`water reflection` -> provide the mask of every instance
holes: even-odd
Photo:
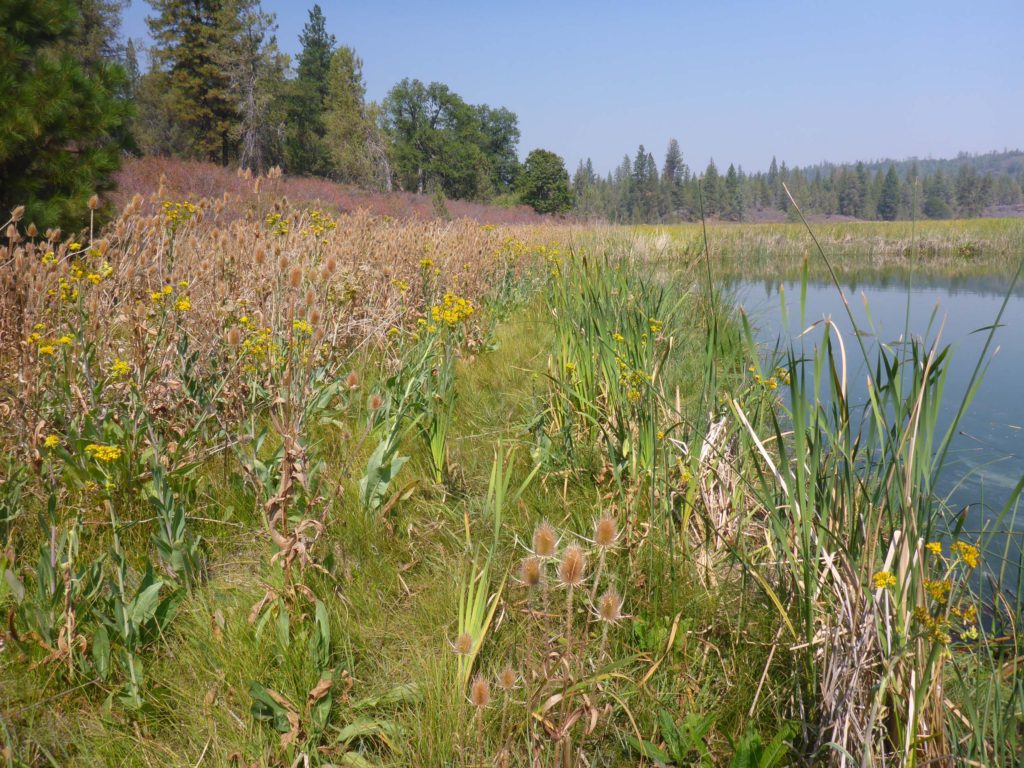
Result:
[[[1017,290],[1009,299],[986,359],[987,370],[969,410],[958,426],[938,489],[955,509],[967,508],[967,528],[976,531],[992,528],[1024,471],[1021,440],[1024,435],[1024,296]],[[952,422],[988,336],[987,328],[996,319],[1009,287],[1006,279],[984,276],[965,278],[914,277],[911,282],[906,274],[847,282],[843,287],[870,357],[878,340],[887,343],[903,338],[905,332],[928,343],[941,334],[940,341],[953,346],[938,428],[944,431]],[[796,337],[811,324],[827,316],[838,326],[847,343],[851,404],[863,405],[867,402],[866,370],[856,351],[852,326],[833,284],[815,283],[807,285],[803,317],[800,312],[801,287],[798,282],[751,281],[732,285],[732,293],[751,318],[763,343],[772,346],[780,339],[784,348],[790,340],[808,349],[822,338],[818,328],[802,339]],[[1024,534],[1024,512],[1020,517],[1003,523]],[[784,327],[780,309],[783,299],[787,308],[788,326]]]

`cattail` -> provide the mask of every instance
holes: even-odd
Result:
[[[542,562],[540,558],[536,556],[531,556],[526,558],[522,561],[521,568],[520,578],[523,584],[531,588],[537,586],[542,581]]]
[[[240,330],[236,327],[232,327],[228,332],[227,337],[227,341],[230,346],[235,347],[239,345],[241,339],[241,335]]]
[[[461,633],[456,639],[453,645],[453,649],[456,654],[460,656],[467,656],[472,652],[473,646],[473,641],[472,636],[468,633]]]
[[[297,289],[300,287],[302,279],[302,271],[301,267],[297,266],[291,269],[289,276],[289,284],[293,289]]]
[[[555,530],[548,522],[544,521],[535,530],[533,536],[533,550],[536,555],[542,558],[550,558],[554,556],[557,545],[557,536]]]
[[[23,218],[25,211],[25,205],[19,205],[12,210],[10,217],[13,222],[18,222]]]
[[[370,396],[368,404],[369,409],[371,412],[375,412],[380,409],[383,404],[383,398],[379,394],[375,393]]]
[[[470,697],[472,704],[479,709],[487,707],[490,702],[490,692],[489,685],[486,678],[482,675],[478,674],[472,681]]]
[[[586,556],[584,551],[578,544],[570,544],[564,551],[558,566],[558,577],[561,584],[566,587],[573,588],[578,586],[583,582],[586,566]]]
[[[97,210],[99,207],[99,200],[98,195],[94,194],[89,198],[87,205],[89,209],[93,211]]]
[[[346,386],[351,390],[356,390],[359,386],[359,378],[357,373],[353,371],[354,372],[350,372],[346,378]]]

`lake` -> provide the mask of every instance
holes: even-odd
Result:
[[[937,488],[953,510],[968,509],[965,528],[973,536],[993,526],[1024,471],[1024,298],[1018,290],[1009,299],[987,357],[989,365],[979,389],[966,415],[962,418]],[[989,277],[949,279],[888,274],[886,278],[845,284],[844,289],[872,360],[877,343],[895,342],[903,336],[909,314],[909,334],[930,342],[941,329],[941,342],[953,346],[938,429],[944,432],[953,419],[988,336],[987,327],[996,319],[1009,287],[1008,281]],[[833,283],[811,283],[807,286],[804,318],[800,318],[800,282],[747,281],[732,285],[736,300],[748,313],[761,342],[772,347],[778,339],[785,348],[791,340],[808,350],[822,341],[820,326],[799,341],[795,338],[811,324],[829,316],[842,332],[847,352],[851,409],[867,402],[866,374],[851,324]],[[1017,518],[1004,520],[1003,527],[1013,528],[1009,559],[1016,564],[1024,534],[1024,509]],[[780,290],[784,293],[790,324],[783,328]],[[1002,536],[993,542],[1000,550],[1007,539]]]

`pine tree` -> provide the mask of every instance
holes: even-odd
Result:
[[[900,202],[900,183],[894,166],[890,165],[884,179],[877,207],[878,216],[883,220],[892,221],[898,217]]]
[[[127,105],[116,97],[127,81],[122,67],[100,55],[89,63],[73,51],[82,22],[73,0],[10,0],[0,4],[0,86],[7,99],[0,115],[0,205],[4,211],[22,203],[27,206],[26,219],[40,227],[61,225],[70,228],[86,222],[88,197],[112,186],[112,175],[118,166],[129,112]]]
[[[723,210],[723,193],[721,187],[721,178],[713,159],[710,159],[701,183],[701,192],[703,200],[703,215],[710,218],[721,214]]]
[[[262,171],[279,160],[281,155],[280,129],[284,117],[276,109],[284,84],[285,57],[279,52],[273,32],[277,28],[274,15],[262,11],[258,0],[225,0],[219,22],[226,42],[218,51],[219,62],[229,77],[239,119],[232,132],[232,141],[239,146],[238,162],[241,167]]]
[[[297,75],[292,84],[288,110],[287,167],[290,173],[306,175],[327,175],[330,171],[330,157],[324,145],[325,130],[324,119],[329,86],[328,78],[336,42],[335,37],[326,31],[326,19],[319,5],[314,5],[299,38],[302,48],[298,58]]]
[[[147,19],[154,42],[151,55],[158,70],[166,75],[162,83],[167,95],[166,107],[170,112],[170,119],[181,128],[185,144],[184,151],[188,156],[227,164],[233,153],[232,136],[238,118],[236,98],[232,92],[230,77],[222,65],[220,52],[228,43],[221,0],[150,0],[155,14]]]
[[[733,221],[738,221],[742,220],[745,208],[744,203],[740,176],[737,171],[734,165],[730,164],[726,175],[724,188],[725,204],[725,217]]]
[[[341,181],[364,186],[371,184],[375,175],[373,162],[370,151],[369,136],[371,129],[367,116],[365,101],[365,87],[362,75],[362,61],[350,47],[340,47],[334,52],[328,76],[328,89],[324,119],[325,133],[325,143],[332,161],[332,176]]]

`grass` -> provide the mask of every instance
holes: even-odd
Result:
[[[947,351],[914,346],[869,359],[878,395],[859,436],[838,383],[845,363],[832,335],[813,348],[766,360],[697,255],[662,238],[628,232],[447,224],[342,216],[256,196],[243,207],[137,198],[102,234],[44,238],[23,228],[1,264],[5,423],[0,438],[10,459],[0,494],[0,603],[8,624],[0,657],[0,736],[6,765],[573,765],[1000,764],[1019,751],[1024,699],[1016,638],[1020,607],[974,591],[984,544],[947,531],[938,555],[931,548],[944,517],[932,494],[935,416]],[[536,531],[545,522],[558,542],[551,552]],[[709,227],[712,252],[726,228]]]
[[[835,269],[841,279],[860,279],[888,274],[899,275],[911,267],[921,276],[964,277],[994,276],[1007,280],[1013,275],[1024,248],[1024,219],[971,219],[946,221],[852,222],[814,224],[814,231],[827,253],[832,256]],[[829,276],[802,224],[796,222],[783,224],[741,224],[713,223],[708,225],[708,239],[716,274],[722,278],[801,280],[805,261],[812,279],[828,280]],[[637,232],[660,243],[660,247],[674,258],[698,259],[704,250],[703,230],[699,223],[666,227],[640,227]]]

